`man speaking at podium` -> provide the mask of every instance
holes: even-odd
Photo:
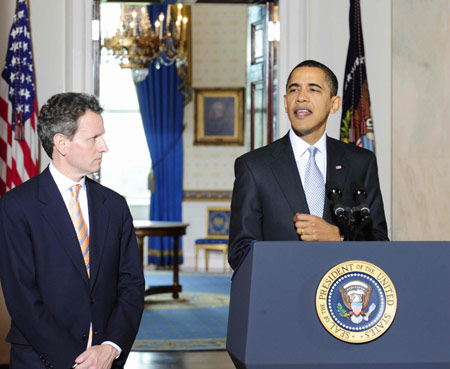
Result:
[[[364,204],[371,217],[371,223],[356,235],[353,239],[364,240],[388,240],[386,223],[375,155],[371,151],[327,137],[325,133],[328,116],[337,112],[341,105],[341,98],[337,96],[338,82],[334,73],[326,66],[316,61],[308,60],[297,65],[289,75],[284,98],[285,109],[291,123],[291,129],[284,137],[266,146],[245,154],[235,161],[235,179],[232,197],[228,259],[231,266],[235,270],[252,241],[343,241],[346,229],[342,223],[338,223],[336,207],[343,208],[340,204],[355,205],[360,199],[355,200],[355,189],[366,195]],[[343,194],[338,207],[337,198],[330,197],[330,192]]]

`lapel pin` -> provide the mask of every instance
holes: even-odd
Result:
[[[336,170],[341,170],[342,168],[342,166],[341,165],[337,165],[336,168]]]

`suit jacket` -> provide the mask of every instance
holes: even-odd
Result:
[[[36,352],[37,363],[30,363],[29,368],[50,367],[67,369],[73,367],[75,358],[86,349],[90,323],[93,323],[93,345],[100,344],[105,341],[111,341],[120,346],[123,351],[112,367],[119,368],[123,366],[136,336],[143,310],[144,298],[144,281],[142,267],[131,216],[125,200],[115,192],[87,178],[86,185],[88,199],[90,230],[90,279],[88,277],[77,237],[69,214],[48,167],[44,172],[5,194],[0,200],[0,273],[5,300],[13,322],[6,341],[13,344],[28,345]]]
[[[295,213],[310,214],[288,134],[282,138],[266,146],[245,154],[235,160],[235,179],[231,205],[229,248],[229,263],[235,270],[251,241],[288,241],[299,240],[293,220]],[[360,180],[367,188],[367,199],[373,219],[373,225],[370,232],[363,235],[365,240],[388,240],[382,197],[379,185],[376,157],[371,151],[327,137],[327,182],[336,183],[343,192],[342,203],[348,206],[356,205],[349,188],[352,181]],[[331,202],[326,197],[323,219],[332,224],[337,224]]]

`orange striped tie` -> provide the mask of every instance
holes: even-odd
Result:
[[[90,266],[89,259],[90,261],[89,250],[89,236],[87,226],[83,218],[81,211],[79,199],[79,192],[81,188],[81,184],[77,184],[70,188],[72,198],[71,199],[69,206],[72,221],[74,225],[80,245],[82,254],[84,259],[88,276],[90,276]]]
[[[71,200],[69,206],[71,218],[75,228],[86,267],[86,269],[89,279],[90,277],[90,266],[89,243],[89,236],[87,226],[83,218],[81,211],[79,199],[79,194],[81,187],[80,183],[70,188],[71,194]],[[91,347],[92,343],[92,337],[93,333],[92,328],[92,324],[91,322],[89,333],[87,348]]]

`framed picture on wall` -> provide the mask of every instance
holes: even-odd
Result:
[[[244,98],[244,88],[229,88],[225,89],[195,89],[195,139],[194,144],[199,145],[243,145],[244,117],[244,108],[243,104]]]

